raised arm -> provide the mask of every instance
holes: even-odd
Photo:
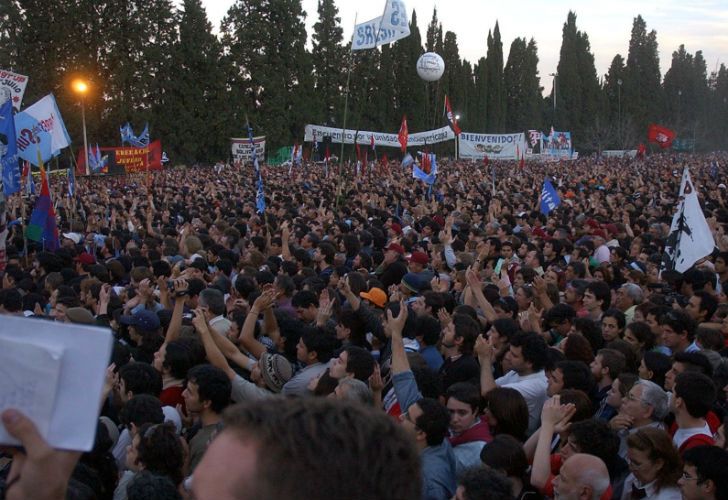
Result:
[[[243,325],[239,339],[240,344],[258,360],[268,349],[259,341],[255,337],[254,333],[256,324],[258,317],[262,311],[270,307],[275,299],[275,291],[270,289],[265,291],[256,299],[247,316]]]
[[[179,279],[174,280],[175,300],[173,312],[165,337],[164,343],[167,344],[177,339],[181,331],[184,303],[188,288],[188,283],[186,279]]]
[[[486,318],[489,322],[493,322],[497,317],[497,313],[485,296],[482,289],[482,284],[477,274],[473,269],[469,269],[466,273],[466,278],[472,294],[476,302]]]
[[[213,336],[217,335],[211,332],[203,313],[200,309],[195,309],[192,322],[195,329],[199,335],[204,347],[208,361],[214,366],[224,371],[230,380],[235,379],[236,374],[229,365],[225,357],[216,344]]]
[[[489,392],[497,387],[493,374],[493,360],[495,356],[495,350],[491,343],[481,335],[479,335],[476,341],[474,349],[480,364],[480,376],[481,394],[483,397]]]

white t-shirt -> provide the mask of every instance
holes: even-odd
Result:
[[[496,380],[496,385],[500,387],[507,387],[515,389],[522,394],[527,404],[529,412],[529,434],[534,432],[539,427],[540,416],[543,405],[547,398],[547,390],[548,382],[544,370],[525,376],[521,376],[516,372],[512,370]]]

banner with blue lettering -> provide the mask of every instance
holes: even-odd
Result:
[[[526,142],[524,133],[503,134],[480,134],[476,133],[462,132],[459,137],[459,157],[469,159],[482,159],[487,156],[490,159],[505,160],[513,160],[518,159],[518,151],[526,151]]]
[[[60,150],[70,145],[71,141],[53,95],[49,94],[15,116],[16,138],[17,148],[19,157],[39,167],[37,151],[40,151],[42,161],[46,162],[60,153]]]
[[[542,138],[542,154],[549,156],[555,159],[571,159],[573,150],[571,136],[570,132],[560,132],[551,130],[551,134],[549,135],[544,134]]]
[[[410,34],[409,24],[407,10],[404,0],[387,0],[383,16],[355,25],[352,43],[352,51],[371,49],[381,45],[389,44],[406,37]]]

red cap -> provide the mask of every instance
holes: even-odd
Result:
[[[428,255],[423,252],[417,251],[411,253],[411,256],[407,259],[411,262],[417,263],[422,265],[424,266],[428,264],[429,263],[429,259]]]
[[[77,256],[74,260],[83,264],[90,265],[95,263],[95,260],[94,256],[86,252],[84,252]]]
[[[445,219],[440,215],[436,215],[432,217],[432,220],[437,223],[441,227],[445,225]]]
[[[390,243],[388,247],[385,249],[388,251],[393,251],[401,255],[404,255],[405,251],[403,247],[400,245],[396,243]]]
[[[398,223],[392,223],[391,225],[391,229],[397,234],[401,234],[402,232],[402,228],[400,224]]]

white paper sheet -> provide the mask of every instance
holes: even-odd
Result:
[[[9,408],[17,409],[32,419],[42,434],[47,436],[52,418],[62,358],[62,350],[45,347],[26,342],[17,341],[0,337],[0,411]],[[12,442],[13,438],[8,435],[0,422],[0,442]]]
[[[67,450],[89,451],[93,446],[97,424],[101,394],[112,347],[112,332],[107,328],[53,322],[39,319],[0,315],[0,391],[4,393],[6,387],[25,389],[32,378],[47,375],[44,371],[52,368],[54,362],[47,359],[58,355],[60,365],[55,381],[47,379],[48,387],[35,386],[23,396],[12,396],[25,404],[33,403],[40,414],[43,408],[52,407],[52,412],[47,427],[42,420],[36,417],[34,421],[42,434],[51,446]],[[0,444],[18,444],[8,436],[0,422]],[[0,397],[0,410],[4,410],[12,398],[3,393]],[[39,358],[45,360],[46,366],[27,367]],[[5,360],[15,358],[10,372],[6,373]],[[17,349],[17,343],[26,345]]]

